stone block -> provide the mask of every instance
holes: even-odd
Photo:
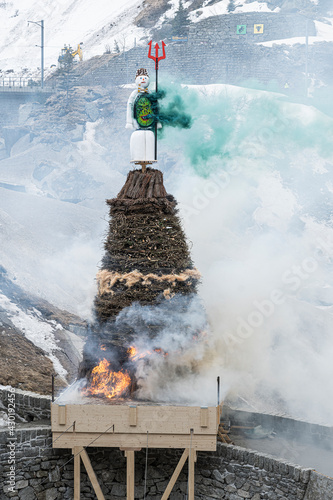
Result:
[[[114,497],[126,498],[126,486],[122,484],[115,484],[112,486],[111,493]]]
[[[28,480],[25,480],[24,479],[16,481],[16,485],[15,486],[17,490],[19,490],[27,487],[29,483]]]
[[[300,478],[302,483],[308,483],[309,479],[310,479],[310,475],[312,471],[312,469],[302,469],[300,473]]]
[[[219,482],[224,483],[224,477],[219,470],[215,469],[216,470],[213,470],[212,476],[215,480]],[[207,474],[206,477],[209,477]],[[202,474],[202,471],[201,472]]]
[[[35,500],[36,498],[35,492],[33,488],[30,486],[27,487],[19,491],[19,496],[20,500]]]
[[[251,498],[251,494],[247,491],[243,490],[238,490],[237,492],[240,497],[243,498]]]
[[[36,475],[38,478],[47,477],[48,475],[49,474],[45,471],[40,470],[38,471],[37,471]]]
[[[234,473],[230,473],[226,472],[224,475],[224,479],[225,481],[228,485],[234,483],[235,479],[236,479],[236,477]]]
[[[200,474],[204,477],[211,477],[212,473],[212,471],[207,469],[200,469]],[[218,470],[219,474],[221,473]],[[214,475],[214,470],[213,473]]]

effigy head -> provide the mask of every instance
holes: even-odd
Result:
[[[136,71],[135,82],[137,86],[145,89],[149,86],[149,82],[150,82],[148,71],[144,68],[141,68]]]

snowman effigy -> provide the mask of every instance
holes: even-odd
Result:
[[[148,88],[150,81],[148,71],[144,67],[137,70],[135,78],[136,89],[131,94],[128,100],[127,107],[127,112],[126,127],[135,131],[131,134],[130,145],[130,150],[131,162],[141,165],[144,172],[146,165],[156,162],[155,142],[156,124],[156,117],[153,111],[153,107]],[[156,127],[160,128],[161,126],[158,122]]]

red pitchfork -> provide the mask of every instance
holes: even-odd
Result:
[[[162,40],[162,56],[158,56],[159,50],[160,48],[157,42],[154,48],[155,48],[155,56],[152,55],[152,40],[147,44],[149,45],[148,58],[149,58],[155,61],[156,79],[156,94],[158,91],[158,77],[159,61],[165,59],[166,57],[165,48],[166,44]],[[157,162],[157,123],[156,121],[155,128],[155,159]]]

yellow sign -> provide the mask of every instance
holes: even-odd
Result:
[[[264,25],[262,24],[254,24],[254,33],[257,34],[262,34],[264,30]]]

